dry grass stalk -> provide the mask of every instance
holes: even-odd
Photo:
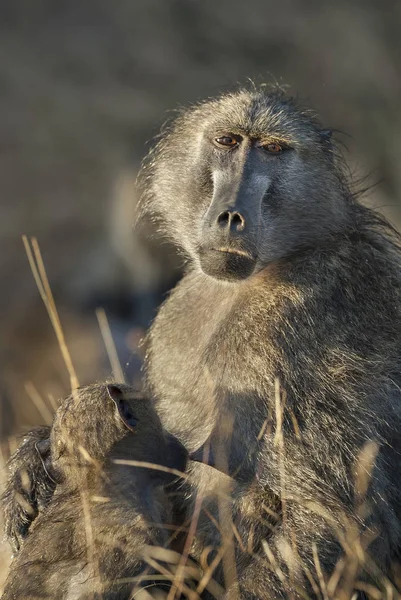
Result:
[[[324,600],[329,600],[326,583],[322,569],[319,558],[316,544],[313,544],[312,548],[313,552],[313,556],[314,562],[315,567],[321,592]]]
[[[156,470],[172,474],[184,479],[189,479],[189,476],[187,474],[175,469],[158,465],[154,463],[143,461],[120,459],[115,459],[112,461],[116,464],[125,465],[129,466],[140,467]]]
[[[117,382],[125,382],[125,379],[121,364],[119,360],[115,344],[112,335],[106,313],[103,308],[97,308],[96,314],[103,339],[111,366],[113,378]]]
[[[189,527],[189,530],[186,538],[182,555],[173,580],[171,589],[168,595],[168,600],[173,600],[177,597],[177,593],[181,593],[184,588],[185,569],[189,556],[192,544],[195,538],[197,526],[200,514],[202,501],[201,497],[197,495],[194,506],[194,510]],[[196,594],[197,598],[198,594]]]
[[[42,299],[49,315],[50,320],[54,329],[58,342],[70,379],[71,390],[74,391],[79,387],[79,382],[75,371],[70,353],[68,349],[58,313],[49,283],[41,254],[39,246],[36,238],[29,239],[24,234],[22,237],[29,263],[37,286]]]
[[[215,598],[220,598],[224,593],[224,589],[214,580],[210,578],[206,585],[200,585],[200,582],[204,582],[204,572],[203,574],[198,564],[191,559],[190,558],[185,566],[184,576],[187,578],[194,581],[199,581],[198,587],[194,590],[191,590],[191,597],[195,593],[194,597],[198,598],[206,587]],[[182,555],[175,551],[161,547],[147,546],[145,557],[147,561],[149,557],[155,560],[170,564],[173,569],[175,565],[180,565]]]
[[[238,582],[235,553],[234,530],[234,526],[232,516],[232,501],[229,494],[219,494],[218,499],[218,511],[219,515],[222,540],[222,547],[223,553],[222,557],[224,578],[226,589],[230,590],[230,597],[234,600],[239,596]],[[225,452],[222,450],[217,452],[216,457],[216,463],[221,470],[228,472],[227,456]],[[231,423],[231,429],[233,424]]]
[[[36,388],[31,381],[25,383],[25,389],[29,397],[32,401],[41,416],[46,424],[51,424],[53,419],[53,413],[48,407]]]
[[[168,600],[172,591],[174,591],[174,595],[172,597],[174,598],[176,593],[175,584],[176,579],[174,574],[165,567],[155,560],[149,556],[146,556],[146,560],[150,566],[154,568],[158,572],[165,576],[166,581],[172,581],[172,587],[167,597]],[[179,592],[185,594],[188,600],[200,600],[199,595],[193,590],[184,582],[185,574],[185,567],[182,576],[182,581],[180,581],[180,585]],[[177,568],[180,569],[180,564]]]

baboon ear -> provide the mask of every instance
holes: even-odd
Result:
[[[129,430],[134,431],[138,422],[138,420],[133,413],[130,404],[127,400],[123,391],[117,384],[108,384],[107,387],[107,391],[109,396],[115,404],[120,418],[124,424]]]

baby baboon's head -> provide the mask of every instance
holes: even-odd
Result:
[[[52,460],[56,470],[65,472],[84,463],[98,465],[110,457],[149,462],[181,470],[185,469],[187,453],[178,440],[163,430],[160,420],[150,399],[124,384],[109,383],[91,385],[79,389],[62,402],[56,414],[51,434],[51,444]]]

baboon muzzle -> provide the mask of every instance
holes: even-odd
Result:
[[[270,179],[266,172],[266,165],[259,164],[257,156],[251,151],[244,161],[239,160],[225,169],[213,171],[213,196],[209,207],[204,217],[202,227],[202,237],[199,254],[201,267],[204,272],[218,279],[233,280],[245,279],[253,273],[258,256],[258,234],[262,212],[262,202],[270,183]]]

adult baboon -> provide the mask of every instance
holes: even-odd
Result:
[[[163,527],[173,523],[172,504],[164,487],[178,477],[162,467],[185,470],[187,453],[179,442],[163,431],[160,421],[150,401],[134,392],[129,386],[118,384],[83,387],[63,402],[56,414],[50,437],[52,475],[55,479],[55,491],[47,506],[40,512],[12,565],[3,596],[4,600],[27,599],[34,598],[128,600],[135,583],[128,580],[143,573],[146,586],[152,585],[152,574],[147,567],[143,554],[147,545],[164,546],[172,532]],[[119,460],[147,461],[145,466],[121,464]],[[151,462],[155,468],[149,468]]]
[[[339,570],[337,590],[333,579],[323,595],[330,596],[352,590],[361,560],[380,588],[401,548],[401,390],[401,285],[399,240],[385,220],[360,204],[350,188],[328,132],[322,128],[314,116],[280,93],[261,90],[236,92],[201,104],[181,114],[162,136],[143,168],[144,210],[153,213],[162,231],[171,236],[188,257],[187,273],[160,310],[149,334],[146,370],[148,391],[155,399],[162,422],[198,459],[205,444],[210,445],[209,462],[226,447],[225,468],[236,477],[230,500],[238,544],[236,566],[242,599],[319,596],[318,585],[329,575],[346,548],[350,565]],[[208,546],[218,549],[222,539],[215,518],[225,475],[201,463],[194,463],[192,497],[203,501],[193,553],[199,557]],[[362,546],[370,542],[369,551],[350,556],[357,530],[362,532]],[[378,450],[368,485],[360,475],[372,463],[372,441]],[[227,599],[233,598],[237,588],[236,577],[227,591]]]

